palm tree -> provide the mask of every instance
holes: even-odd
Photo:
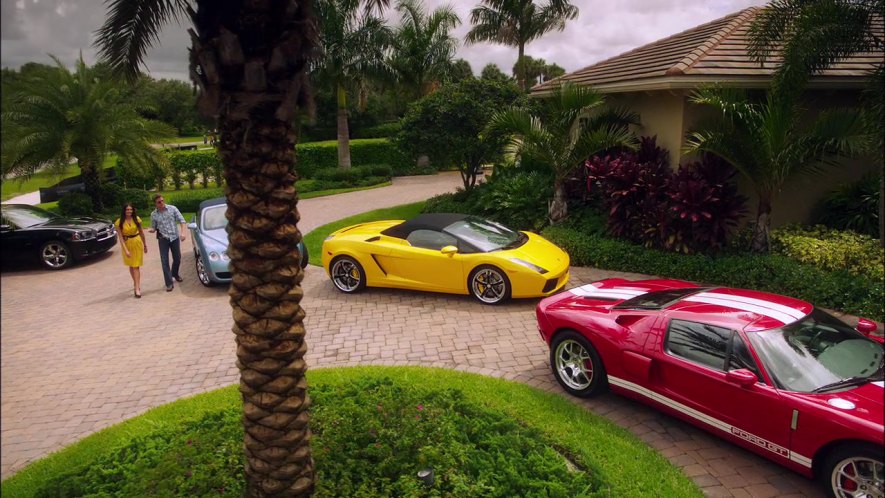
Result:
[[[70,71],[54,56],[55,67],[34,74],[14,84],[4,102],[2,117],[2,176],[27,176],[41,170],[60,173],[74,161],[78,164],[87,194],[92,198],[93,210],[100,213],[103,209],[100,186],[103,161],[109,153],[114,153],[129,166],[146,169],[153,165],[166,163],[165,155],[150,145],[151,141],[176,135],[176,130],[162,122],[142,119],[121,88],[120,82],[104,77],[94,68],[88,68],[81,57],[75,64],[74,71]]]
[[[367,78],[380,77],[389,74],[385,56],[391,40],[391,33],[380,17],[375,16],[370,9],[360,9],[360,0],[317,0],[317,13],[321,27],[320,38],[322,54],[314,63],[313,69],[316,79],[331,84],[337,94],[337,118],[338,164],[340,168],[351,168],[351,161],[349,143],[348,108],[348,89],[355,89],[363,96]]]
[[[885,0],[774,0],[754,19],[749,32],[750,39],[749,50],[752,57],[761,63],[769,59],[776,53],[783,58],[774,76],[774,90],[785,92],[798,92],[803,88],[809,77],[854,54],[872,52],[885,46],[881,24],[885,14]],[[885,61],[879,56],[879,62],[871,77],[865,96],[864,116],[868,137],[868,148],[882,167],[885,146]],[[880,244],[885,248],[885,175],[880,181],[879,220]]]
[[[244,413],[247,495],[251,497],[269,496],[307,496],[313,491],[315,478],[310,442],[306,372],[301,280],[297,201],[294,120],[302,106],[309,105],[307,67],[315,57],[320,35],[312,1],[224,2],[209,0],[111,0],[107,19],[97,33],[101,56],[117,70],[135,78],[147,50],[167,22],[187,16],[191,21],[191,77],[199,88],[198,107],[206,116],[217,118],[220,137],[218,148],[224,167],[232,279],[230,293]],[[384,0],[371,0],[372,4],[385,4]]]
[[[566,21],[575,19],[579,12],[577,7],[570,4],[568,0],[549,0],[547,4],[539,6],[532,0],[481,0],[481,4],[471,11],[471,22],[474,26],[466,36],[467,43],[476,43],[486,41],[518,47],[517,61],[523,60],[525,45],[553,30],[564,30]],[[519,86],[525,91],[527,88],[525,75],[522,71],[517,77]]]
[[[399,83],[407,88],[413,99],[429,94],[441,81],[446,79],[453,63],[458,40],[450,35],[450,31],[460,25],[461,21],[451,6],[442,6],[427,15],[421,0],[401,0],[396,7],[401,16],[400,24],[395,32],[393,50],[390,63]]]
[[[758,199],[757,215],[751,246],[754,252],[768,252],[770,248],[770,220],[773,200],[787,182],[802,175],[819,171],[839,158],[856,154],[864,144],[864,134],[860,112],[850,109],[837,109],[821,112],[810,126],[802,126],[806,117],[794,97],[775,92],[769,92],[764,102],[751,102],[744,90],[716,87],[702,87],[693,94],[690,101],[696,104],[712,106],[717,112],[716,117],[700,125],[699,130],[689,133],[685,148],[686,153],[709,152],[728,162],[751,183]]]
[[[610,148],[620,147],[634,149],[637,145],[636,137],[628,130],[629,125],[639,123],[637,114],[621,109],[599,109],[604,103],[604,97],[590,88],[566,83],[556,89],[545,103],[547,109],[542,118],[534,116],[522,108],[512,108],[495,114],[491,119],[486,133],[501,132],[511,135],[504,150],[507,157],[549,166],[554,176],[554,197],[548,208],[548,216],[554,224],[568,215],[565,182],[583,162],[593,155]]]

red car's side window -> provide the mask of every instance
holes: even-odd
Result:
[[[689,361],[713,368],[725,372],[726,360],[733,330],[702,323],[672,319],[669,325],[666,340],[666,350],[671,354]]]

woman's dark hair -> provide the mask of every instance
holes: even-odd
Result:
[[[137,208],[131,203],[127,203],[122,206],[121,215],[119,219],[119,230],[122,232],[126,217],[126,208],[132,208],[132,219],[135,224],[140,231],[142,227],[138,219],[137,212]]]

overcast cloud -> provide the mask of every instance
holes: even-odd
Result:
[[[580,10],[579,18],[568,23],[564,32],[553,32],[529,44],[526,49],[527,54],[573,71],[645,44],[754,5],[763,5],[765,0],[610,0],[572,0]],[[0,61],[2,67],[17,68],[28,62],[52,63],[49,54],[56,56],[69,67],[81,53],[88,64],[96,63],[96,54],[92,45],[94,32],[104,21],[105,7],[103,0],[0,0],[0,34],[2,38]],[[424,0],[429,9],[447,3],[453,5],[463,24],[453,32],[462,42],[456,56],[468,60],[477,75],[487,63],[494,63],[509,74],[516,57],[516,48],[490,44],[464,45],[463,38],[469,29],[469,13],[479,0],[446,2],[439,0]],[[167,26],[161,36],[161,44],[150,50],[146,61],[149,74],[156,78],[175,78],[187,81],[187,52],[188,40],[185,28],[172,23]],[[399,19],[395,13],[387,16]]]

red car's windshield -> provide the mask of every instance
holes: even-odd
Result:
[[[866,337],[834,317],[820,310],[816,309],[803,319],[780,328],[747,334],[749,339],[779,388],[799,392],[820,392],[831,389],[835,390],[882,378],[885,356],[882,345]]]

